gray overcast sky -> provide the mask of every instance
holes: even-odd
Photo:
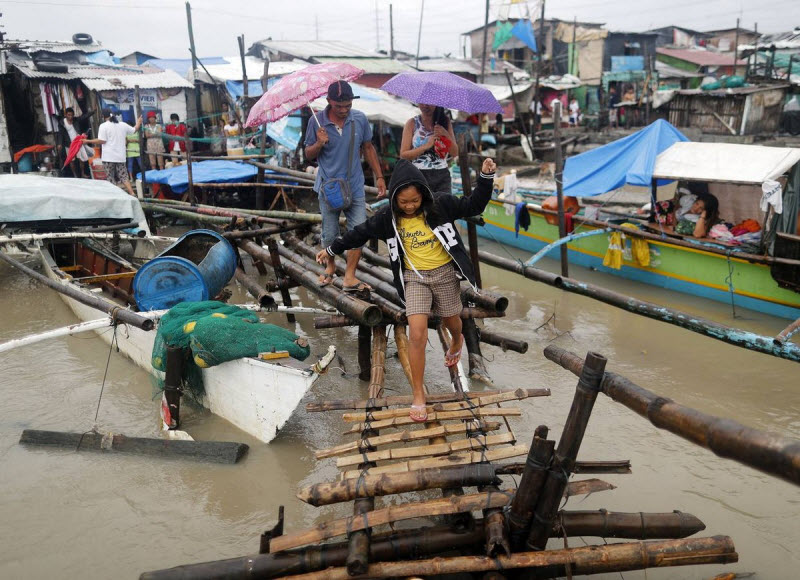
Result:
[[[248,44],[267,37],[290,40],[343,40],[368,48],[389,49],[389,0],[274,0],[256,1],[234,0],[193,0],[191,4],[197,49],[200,56],[229,56],[237,53],[236,35],[244,33]],[[87,32],[119,56],[137,50],[165,58],[189,58],[184,1],[177,0],[0,0],[4,30],[8,39],[67,40],[76,32]],[[756,21],[761,32],[779,32],[800,24],[800,0],[647,0],[611,2],[607,0],[550,0],[546,6],[546,16],[605,23],[609,29],[635,31],[672,24],[700,30],[734,27],[738,16],[742,26],[752,29]],[[483,24],[485,2],[481,0],[429,0],[423,9],[421,55],[460,54],[460,34]],[[393,0],[395,48],[413,53],[416,49],[421,0]],[[509,0],[490,0],[490,21],[495,19],[501,5]],[[523,8],[517,3],[509,8],[511,16],[518,16]],[[533,1],[530,9],[538,9]]]

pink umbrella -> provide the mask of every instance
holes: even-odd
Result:
[[[259,100],[251,109],[246,122],[246,127],[253,127],[268,122],[273,122],[287,115],[327,93],[328,86],[332,83],[339,80],[352,81],[360,77],[365,71],[349,64],[332,62],[313,65],[285,76],[278,80]]]

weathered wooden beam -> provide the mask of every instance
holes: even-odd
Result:
[[[302,488],[297,495],[300,500],[315,506],[350,501],[359,497],[380,496],[433,489],[494,484],[501,483],[490,464],[472,464],[461,466],[425,469],[404,473],[372,475],[333,482],[320,483]]]
[[[220,463],[236,463],[243,457],[249,448],[246,444],[231,442],[195,441],[149,438],[129,437],[119,434],[83,433],[74,433],[34,430],[24,430],[19,442],[24,445],[62,447],[70,448],[76,451],[107,451],[164,457],[181,458]]]
[[[708,538],[621,543],[556,550],[525,552],[488,558],[484,556],[466,556],[410,561],[384,562],[372,564],[364,575],[353,577],[343,568],[331,568],[324,571],[287,577],[293,580],[346,580],[357,578],[421,577],[501,569],[505,570],[534,568],[549,576],[564,576],[570,574],[591,574],[628,571],[648,568],[680,566],[703,564],[724,564],[738,562],[738,557],[733,542],[729,536],[716,536]]]
[[[421,517],[468,512],[488,507],[502,507],[509,504],[514,494],[510,489],[499,492],[482,493],[403,504],[369,512],[356,517],[349,517],[329,521],[307,530],[275,538],[270,544],[270,552],[274,553],[297,547],[314,543],[351,532],[383,524]]]
[[[502,448],[478,452],[479,451],[462,452],[443,457],[438,457],[400,462],[370,469],[365,472],[369,475],[377,475],[385,473],[399,473],[429,468],[471,464],[523,456],[529,451],[525,445],[515,445]],[[358,478],[362,472],[357,470],[342,472],[342,479]]]

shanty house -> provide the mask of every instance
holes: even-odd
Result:
[[[657,55],[657,60],[677,68],[691,72],[700,73],[705,75],[718,77],[724,75],[730,76],[735,75],[743,76],[746,71],[747,61],[743,59],[734,61],[734,55],[720,53],[702,49],[673,48],[661,47],[656,49]]]

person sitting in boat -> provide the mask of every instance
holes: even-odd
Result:
[[[458,197],[445,193],[432,191],[419,168],[405,159],[398,160],[389,185],[390,204],[318,253],[315,259],[321,264],[348,249],[362,247],[370,238],[384,239],[388,247],[395,288],[406,309],[409,332],[409,360],[411,368],[413,394],[409,417],[416,422],[425,422],[427,418],[426,398],[423,384],[429,315],[439,316],[453,338],[445,357],[445,366],[450,367],[459,363],[463,342],[461,317],[460,279],[466,279],[475,288],[475,276],[469,256],[454,224],[455,220],[481,214],[491,198],[496,164],[488,157],[483,162],[475,190],[471,196]]]
[[[675,233],[701,238],[706,237],[709,231],[718,221],[718,199],[708,192],[707,184],[702,183],[690,184],[688,191],[682,188],[678,191],[682,194],[674,204],[674,213]]]

